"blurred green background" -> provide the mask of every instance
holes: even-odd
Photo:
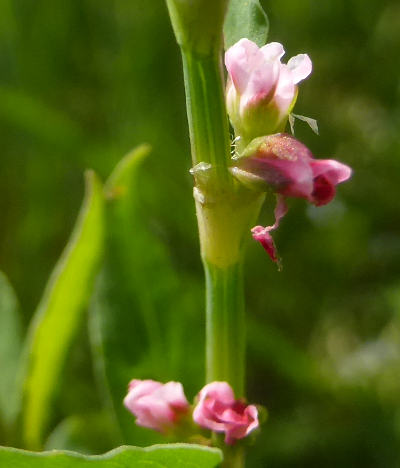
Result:
[[[280,274],[259,245],[249,241],[246,280],[248,311],[248,398],[268,407],[269,419],[249,455],[249,467],[397,467],[400,463],[400,137],[400,80],[399,76],[400,10],[399,0],[283,0],[262,2],[271,22],[269,40],[283,42],[288,57],[307,51],[314,63],[313,75],[301,85],[295,112],[318,119],[321,136],[314,135],[303,122],[296,123],[296,135],[319,157],[339,159],[354,168],[353,180],[339,187],[337,199],[327,207],[313,208],[296,199],[275,236],[284,267]],[[114,339],[129,342],[124,358],[132,367],[132,377],[182,380],[191,399],[203,384],[203,281],[192,196],[189,147],[180,57],[163,0],[0,0],[0,267],[15,288],[25,330],[41,297],[46,281],[71,232],[83,195],[83,170],[91,167],[105,180],[122,155],[144,141],[154,148],[138,174],[135,212],[141,228],[132,227],[131,248],[137,255],[136,280],[128,273],[107,292],[111,308],[128,311],[125,330],[116,329]],[[86,323],[74,341],[48,426],[46,447],[69,448],[98,454],[120,443],[145,444],[161,440],[149,431],[135,427],[126,413],[130,436],[120,434],[96,381]],[[262,212],[262,225],[272,220],[272,199]],[[129,300],[149,286],[149,300]],[[111,300],[119,289],[126,290],[125,299]],[[164,344],[155,349],[158,336]]]

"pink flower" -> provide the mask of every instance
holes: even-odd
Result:
[[[351,175],[351,168],[335,160],[316,160],[309,149],[294,137],[283,133],[280,133],[258,138],[252,141],[243,152],[241,157],[235,160],[235,165],[231,170],[234,175],[245,183],[267,190],[271,189],[276,192],[285,196],[303,198],[318,206],[329,203],[335,197],[336,185],[347,180]]]
[[[229,75],[226,95],[228,112],[236,133],[248,141],[260,136],[273,133],[283,128],[289,114],[295,103],[297,95],[297,84],[312,72],[312,64],[308,54],[300,54],[290,59],[287,64],[281,63],[281,59],[285,52],[282,45],[276,41],[259,48],[253,41],[243,38],[226,51],[225,62]]]
[[[242,400],[235,400],[233,391],[227,382],[212,382],[204,387],[200,392],[198,397],[199,401],[194,410],[193,415],[194,421],[201,426],[216,432],[221,432],[225,433],[225,442],[230,445],[234,444],[238,439],[242,439],[259,426],[258,417],[258,411],[255,405],[246,405]]]
[[[289,197],[303,198],[317,206],[327,204],[334,198],[336,191],[336,185],[349,179],[352,171],[349,167],[335,160],[316,160],[308,148],[295,138],[287,134],[276,134],[257,138],[250,143],[243,152],[241,157],[236,159],[235,166],[231,170],[234,175],[244,183],[260,190],[267,190],[271,189],[279,195],[275,215],[276,220],[274,225],[265,227],[257,226],[252,229],[253,238],[261,243],[274,262],[278,261],[275,247],[270,232],[278,227],[280,219],[286,214],[287,210],[284,198]]]
[[[189,405],[184,394],[182,385],[177,382],[169,382],[165,384],[151,380],[138,380],[134,379],[129,384],[129,390],[127,395],[124,399],[124,406],[137,417],[136,423],[137,425],[153,429],[164,433],[175,426],[182,415],[188,411]]]

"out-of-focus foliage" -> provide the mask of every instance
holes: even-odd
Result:
[[[23,359],[23,392],[22,414],[23,422],[23,441],[30,448],[37,448],[41,446],[41,440],[48,417],[51,400],[62,375],[63,366],[82,319],[82,315],[92,292],[92,287],[103,252],[103,207],[104,203],[103,186],[93,171],[86,174],[86,195],[75,227],[64,251],[52,272],[45,290],[31,323],[27,336]]]
[[[16,373],[15,371],[18,365],[20,356],[22,339],[21,334],[21,326],[18,301],[12,288],[4,274],[0,272],[0,366],[2,377],[0,380],[0,432],[3,442],[7,440],[6,433],[11,433],[14,420],[16,416],[18,403],[16,388],[17,384]]]
[[[101,456],[90,456],[80,455],[68,452],[56,451],[37,453],[14,449],[0,448],[0,463],[4,466],[12,466],[16,468],[89,468],[95,466],[99,468],[173,468],[189,466],[193,468],[214,468],[221,463],[222,453],[217,449],[195,445],[181,444],[170,445],[164,444],[147,448],[131,447],[121,447]]]
[[[246,291],[249,317],[248,398],[268,406],[269,419],[249,455],[249,467],[394,467],[399,465],[400,423],[400,219],[399,211],[400,161],[400,85],[398,67],[400,8],[397,0],[262,1],[270,20],[269,41],[283,42],[288,56],[307,51],[314,62],[312,77],[302,84],[295,113],[318,119],[320,137],[298,120],[295,133],[320,157],[334,157],[354,167],[353,179],[339,188],[335,202],[323,208],[311,208],[295,200],[275,236],[284,267],[279,274],[259,246],[250,242],[246,273]],[[138,174],[135,203],[140,215],[140,236],[131,235],[132,251],[141,253],[140,264],[146,265],[145,235],[156,242],[147,250],[161,256],[171,272],[164,281],[157,275],[159,292],[172,285],[180,296],[174,309],[173,297],[163,310],[156,305],[165,349],[155,351],[141,300],[114,305],[122,311],[132,307],[131,330],[123,330],[123,336],[132,336],[125,360],[132,359],[132,377],[182,380],[191,399],[203,382],[203,275],[198,255],[198,243],[191,189],[189,149],[180,59],[163,0],[71,0],[63,3],[52,0],[4,0],[0,4],[0,266],[16,289],[26,327],[36,307],[48,277],[68,238],[83,194],[82,171],[91,166],[105,179],[123,154],[145,140],[154,148]],[[104,396],[95,384],[88,335],[84,326],[72,349],[50,417],[49,448],[76,448],[85,453],[102,453],[122,441]],[[122,285],[127,298],[136,296],[137,281],[126,273]],[[136,429],[138,443],[154,441],[151,431]],[[272,199],[263,212],[261,221],[267,223],[272,219]],[[154,365],[160,352],[168,364],[159,369]],[[185,347],[170,345],[175,332]]]

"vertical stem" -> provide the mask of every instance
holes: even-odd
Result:
[[[241,264],[245,235],[248,231],[250,221],[259,210],[261,199],[259,195],[245,193],[245,189],[238,190],[229,171],[230,156],[230,139],[224,92],[224,80],[221,60],[222,56],[222,28],[228,0],[195,0],[191,1],[167,0],[171,19],[182,54],[187,108],[193,166],[205,162],[211,170],[202,177],[195,175],[195,196],[202,254],[206,278],[206,336],[207,382],[219,380],[229,382],[238,398],[244,396],[245,356],[245,328],[242,271]],[[244,468],[244,454],[241,447],[229,447],[217,438],[219,446],[223,449],[225,458],[223,466],[227,468]]]
[[[206,315],[207,319],[206,326],[206,378],[208,382],[215,381],[225,381],[230,383],[237,397],[244,397],[245,359],[245,324],[242,269],[239,262],[224,268],[219,268],[204,260],[206,279]]]
[[[226,113],[223,86],[223,78],[220,54],[213,51],[210,55],[201,55],[191,50],[183,49],[182,54],[184,73],[187,109],[192,155],[193,165],[203,162],[211,164],[215,170],[220,183],[227,184],[230,179],[228,171],[228,164],[230,160],[230,142],[228,122]]]

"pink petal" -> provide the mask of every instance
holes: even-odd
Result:
[[[276,42],[272,42],[270,43],[265,45],[260,49],[263,54],[265,60],[270,61],[280,60],[280,59],[285,53],[285,51],[281,43]]]
[[[339,183],[346,181],[350,178],[352,171],[350,167],[334,160],[312,160],[310,164],[312,168],[314,176],[314,187],[310,201],[318,206],[324,205],[330,202],[334,198],[336,191],[335,186]]]
[[[194,410],[193,414],[193,418],[195,422],[203,427],[210,429],[216,432],[225,432],[225,442],[228,444],[234,444],[236,440],[244,437],[258,426],[258,413],[256,407],[252,405],[248,406],[240,400],[235,400],[233,392],[230,386],[225,382],[214,382],[204,387],[199,394],[199,401]]]
[[[258,148],[254,152],[252,156],[245,156],[237,160],[237,164],[240,174],[236,171],[232,171],[236,175],[245,176],[247,172],[261,186],[263,181],[268,186],[272,187],[273,190],[286,196],[294,196],[309,199],[313,189],[313,173],[309,162],[312,158],[312,154],[305,145],[289,135],[283,134],[276,134],[262,138]]]
[[[269,165],[279,171],[281,175],[281,177],[287,181],[281,188],[276,191],[286,196],[305,198],[307,199],[310,197],[313,190],[313,174],[308,162],[302,159],[299,159],[295,161],[274,160],[269,162]]]
[[[242,96],[240,104],[241,113],[248,105],[255,106],[260,105],[262,101],[269,100],[272,98],[279,75],[279,70],[280,66],[279,62],[272,62],[265,61],[261,65],[254,69],[249,77],[246,89]]]
[[[352,171],[350,167],[346,165],[335,160],[327,159],[329,160],[322,160],[314,159],[310,162],[313,172],[315,178],[322,174],[326,176],[335,184],[341,183],[347,180],[351,177]]]
[[[309,76],[312,71],[312,64],[311,60],[307,54],[300,54],[293,57],[288,61],[287,66],[291,70],[293,78],[293,84],[297,84],[308,76]]]
[[[236,440],[246,437],[248,435],[259,426],[258,416],[258,412],[257,408],[253,405],[248,405],[245,409],[239,421],[235,424],[231,424],[229,429],[226,433],[225,441],[229,446],[236,442]]]
[[[154,392],[154,396],[157,397],[166,402],[173,407],[177,409],[185,409],[189,407],[189,404],[185,396],[182,384],[178,382],[172,382],[172,381],[165,384]]]
[[[150,380],[132,380],[129,385],[129,390],[127,395],[124,399],[124,404],[128,410],[132,412],[136,417],[136,423],[141,426],[153,429],[161,432],[165,432],[175,424],[184,411],[188,411],[189,405],[184,395],[182,385],[176,382],[170,382],[166,384]]]
[[[233,390],[227,382],[213,382],[203,387],[199,394],[199,401],[193,412],[193,420],[201,426],[217,432],[223,432],[225,429],[225,424],[217,415],[221,413],[227,407],[235,402]]]
[[[296,94],[296,87],[293,80],[293,74],[286,64],[281,64],[280,69],[279,78],[274,97],[275,102],[280,112],[281,117],[282,116],[286,115],[289,111]]]
[[[258,47],[254,42],[244,38],[239,41],[227,50],[225,54],[225,64],[229,74],[236,89],[239,93],[243,93],[245,90],[249,79],[254,68],[263,61],[263,56]]]
[[[136,399],[153,392],[161,387],[162,387],[162,383],[151,380],[141,380],[133,379],[129,384],[129,392],[125,399],[129,401],[136,400]]]
[[[136,423],[141,426],[150,428],[162,432],[173,425],[175,418],[175,414],[171,409],[167,403],[152,396],[144,396],[135,404],[135,414],[137,417]]]
[[[200,401],[210,397],[218,400],[226,404],[231,404],[235,401],[233,390],[227,382],[221,382],[217,381],[206,385],[199,393]]]

